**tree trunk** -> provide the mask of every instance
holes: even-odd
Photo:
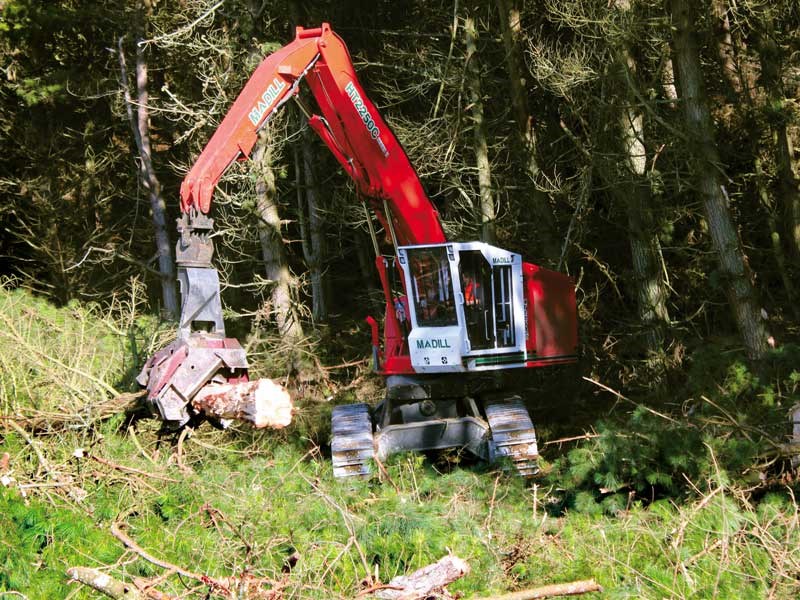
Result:
[[[800,321],[800,307],[797,303],[797,295],[788,268],[778,223],[778,212],[769,190],[768,179],[764,171],[761,157],[757,156],[755,162],[756,185],[761,203],[766,214],[773,254],[784,288],[789,305],[795,320]]]
[[[163,311],[166,317],[172,320],[178,318],[179,306],[175,282],[175,265],[170,238],[166,226],[166,205],[162,196],[160,184],[153,167],[149,133],[148,93],[147,88],[148,79],[146,62],[144,58],[144,49],[137,44],[136,57],[137,112],[134,117],[133,102],[128,85],[127,71],[123,49],[123,37],[118,42],[121,77],[127,112],[139,154],[140,174],[144,188],[147,192],[150,200],[161,280]]]
[[[780,47],[770,36],[773,25],[768,19],[758,47],[761,70],[760,80],[766,92],[768,108],[771,112],[769,122],[773,144],[777,183],[777,203],[784,215],[787,238],[795,257],[800,257],[800,180],[794,158],[794,147],[788,128],[789,114],[790,110],[787,106],[781,71],[782,60]]]
[[[294,149],[295,161],[298,212],[301,231],[301,241],[304,259],[309,271],[312,295],[312,318],[315,323],[325,322],[328,318],[328,283],[325,276],[325,222],[320,204],[320,187],[317,181],[314,165],[318,162],[315,159],[311,132],[307,129],[301,138],[302,152],[298,152],[296,144]],[[297,0],[290,0],[289,5],[290,21],[294,27],[303,24],[301,5]],[[301,115],[301,121],[306,121]]]
[[[620,189],[627,190],[625,205],[628,219],[633,272],[636,291],[639,320],[647,331],[648,350],[657,351],[662,347],[665,331],[669,323],[669,316],[666,303],[668,294],[663,268],[663,257],[655,225],[653,200],[649,192],[649,187],[644,179],[646,158],[644,145],[642,141],[643,129],[643,115],[627,107],[621,117],[623,141],[626,152],[624,164],[629,173],[630,183]]]
[[[678,85],[686,123],[685,130],[690,137],[690,151],[697,184],[702,198],[714,247],[716,251],[725,289],[733,311],[735,321],[743,339],[747,353],[753,359],[761,359],[767,350],[769,335],[761,315],[761,310],[748,265],[730,209],[727,194],[722,184],[724,180],[710,113],[706,100],[698,47],[693,33],[696,26],[696,8],[692,0],[667,0],[673,23],[674,59]]]
[[[482,100],[481,83],[481,74],[477,51],[477,43],[478,35],[475,22],[471,16],[466,16],[465,21],[466,71],[466,81],[470,103],[473,125],[474,147],[479,187],[479,197],[478,208],[481,240],[494,245],[496,238],[495,227],[496,213],[492,193],[491,170],[488,152],[487,131]]]
[[[312,287],[312,313],[315,323],[323,322],[327,320],[328,315],[325,280],[324,275],[325,267],[324,263],[325,251],[325,222],[320,203],[320,189],[318,185],[314,166],[315,162],[309,137],[305,136],[302,152],[303,160],[303,170],[305,177],[305,203],[308,222],[308,244],[304,244],[305,259],[309,269]]]
[[[138,128],[140,132],[143,179],[150,196],[158,255],[159,270],[162,274],[162,294],[165,314],[171,319],[175,319],[178,314],[178,302],[175,283],[175,266],[170,237],[166,227],[166,206],[161,191],[160,183],[157,178],[153,167],[149,131],[148,93],[147,88],[148,79],[147,72],[147,64],[144,59],[144,48],[137,43],[136,52],[136,72],[138,103]]]
[[[678,95],[675,83],[675,77],[673,63],[671,57],[667,57],[664,61],[661,73],[661,84],[664,95],[668,101],[668,106],[673,109],[677,106]],[[664,51],[669,52],[668,48]]]
[[[192,399],[193,408],[217,419],[236,419],[250,422],[257,428],[265,428],[280,429],[289,425],[292,419],[293,404],[289,392],[282,386],[267,378],[235,384],[207,384]]]
[[[264,131],[260,135],[252,158],[258,177],[256,185],[256,204],[259,221],[259,236],[266,275],[273,283],[270,299],[271,303],[270,312],[275,318],[281,338],[291,344],[303,338],[303,331],[294,302],[297,285],[288,267],[281,231],[281,221],[278,210],[274,174],[271,168],[271,158],[269,144]]]
[[[794,160],[794,151],[792,139],[785,121],[781,119],[773,129],[772,135],[775,148],[775,158],[777,170],[779,205],[783,207],[788,233],[788,237],[794,256],[800,259],[800,178],[798,178],[798,168]]]
[[[753,142],[753,147],[756,189],[766,216],[773,256],[783,283],[784,289],[795,318],[800,318],[800,308],[796,303],[796,295],[789,271],[783,239],[788,238],[793,250],[798,247],[792,235],[792,204],[799,201],[797,179],[792,163],[793,151],[784,118],[777,119],[768,119],[773,143],[772,151],[777,173],[777,186],[772,186],[764,168],[760,124],[753,118],[747,118],[745,122],[750,126],[749,137]],[[738,93],[739,102],[743,97],[751,111],[756,105],[755,82],[759,80],[765,90],[767,110],[784,110],[784,95],[781,77],[781,53],[770,37],[773,27],[771,20],[765,15],[763,24],[764,30],[758,41],[758,53],[761,65],[760,71],[753,62],[739,59],[746,47],[740,32],[732,33],[726,0],[713,0],[713,9],[721,24],[718,31],[721,61],[726,67],[726,72],[730,72],[733,64],[738,77],[733,87]],[[781,211],[787,216],[785,220],[780,218]],[[800,204],[797,204],[798,216],[800,219]],[[729,51],[724,54],[723,47],[728,47]]]
[[[522,62],[519,55],[520,13],[513,5],[513,0],[496,0],[500,19],[504,47],[506,55],[506,66],[509,77],[513,110],[521,151],[524,158],[526,171],[533,185],[532,189],[531,208],[534,216],[536,236],[541,245],[543,257],[554,262],[559,255],[559,249],[556,224],[548,196],[537,186],[540,170],[537,159],[536,139],[531,116],[528,109],[527,96],[521,66]]]
[[[663,268],[663,259],[654,216],[654,200],[650,193],[650,187],[646,180],[646,168],[647,158],[644,140],[644,116],[634,103],[633,94],[627,93],[628,101],[624,101],[619,119],[624,153],[623,165],[628,184],[617,188],[624,193],[629,227],[630,245],[639,319],[646,331],[647,348],[654,353],[662,348],[666,328],[670,322],[666,303],[668,295]],[[635,80],[637,67],[633,54],[624,44],[620,50],[620,67],[628,87],[637,85]],[[631,4],[626,0],[616,0],[615,6],[618,11],[629,10]]]
[[[723,78],[729,86],[731,98],[735,98],[743,93],[743,88],[737,63],[736,56],[728,13],[728,6],[726,0],[712,0],[713,26],[716,40],[717,54],[721,66]]]

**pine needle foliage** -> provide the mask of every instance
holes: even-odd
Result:
[[[141,283],[134,279],[126,293],[110,298],[111,302],[104,307],[94,304],[82,304],[76,301],[60,307],[21,288],[14,289],[12,281],[0,281],[0,414],[33,417],[42,417],[68,414],[87,423],[92,420],[103,400],[107,400],[130,388],[135,374],[149,351],[149,343],[158,326],[155,320],[137,315],[145,293]]]
[[[662,497],[685,497],[718,485],[751,485],[775,476],[784,465],[781,445],[789,440],[786,416],[790,408],[800,401],[800,371],[797,366],[800,347],[788,345],[773,352],[768,361],[757,370],[737,354],[720,353],[718,349],[701,351],[692,356],[689,382],[681,392],[689,399],[679,404],[656,398],[643,398],[630,410],[618,410],[617,414],[598,423],[596,437],[557,460],[549,478],[565,489],[564,504],[590,513],[604,510],[613,514],[625,509],[635,499],[649,502]]]

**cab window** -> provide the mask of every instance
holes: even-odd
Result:
[[[458,325],[450,267],[445,246],[435,248],[420,248],[408,250],[409,265],[412,287],[411,293],[418,327],[438,326],[453,326]]]

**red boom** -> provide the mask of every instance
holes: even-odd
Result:
[[[214,190],[220,178],[234,160],[248,157],[253,148],[259,131],[274,112],[291,97],[298,94],[300,81],[305,78],[321,113],[309,116],[309,123],[355,182],[360,195],[366,199],[383,223],[390,217],[399,245],[434,244],[446,241],[436,210],[423,189],[418,176],[398,141],[364,92],[356,76],[347,48],[325,22],[320,29],[298,29],[294,41],[266,58],[253,74],[183,182],[181,188],[181,208],[185,213],[194,207],[204,214],[209,211]],[[386,214],[385,201],[391,215]]]

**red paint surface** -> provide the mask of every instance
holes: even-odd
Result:
[[[526,347],[529,354],[535,353],[535,358],[542,359],[549,358],[556,359],[560,362],[571,362],[576,354],[578,341],[575,291],[574,284],[571,278],[563,274],[545,269],[530,263],[523,263],[523,275],[527,313],[527,323],[528,335]],[[545,366],[535,361],[531,361],[525,366]],[[545,364],[553,364],[552,359]]]

